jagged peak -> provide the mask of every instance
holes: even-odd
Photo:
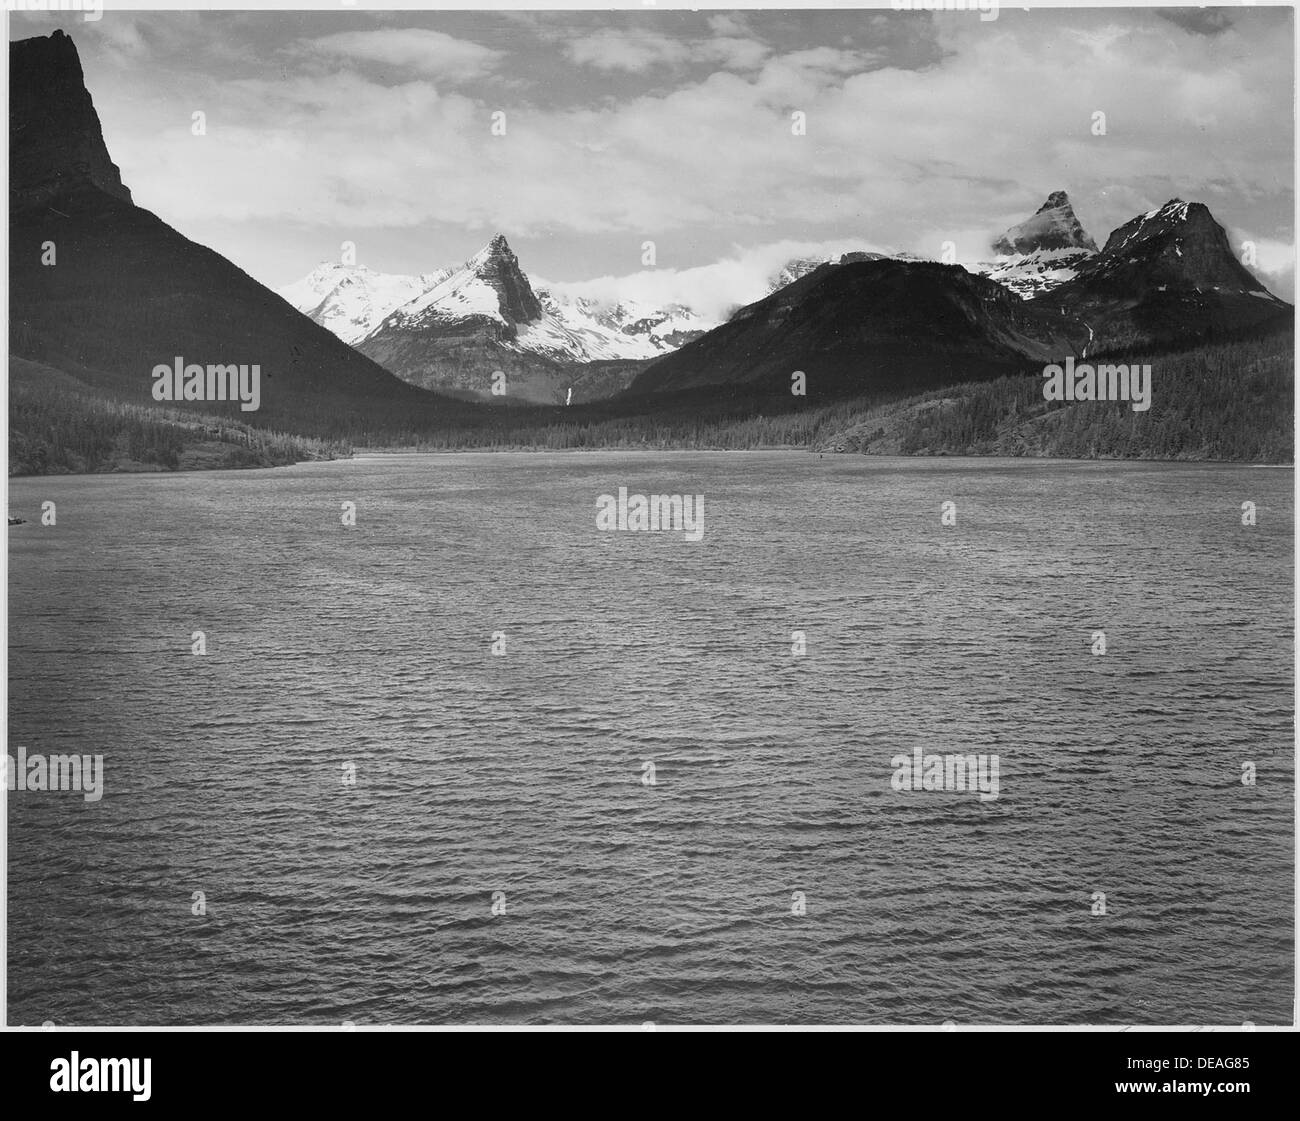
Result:
[[[497,233],[458,269],[441,276],[427,291],[393,313],[407,322],[441,306],[448,315],[489,315],[508,323],[525,324],[542,318],[543,310],[525,273],[503,234]]]
[[[1134,217],[1112,232],[1101,255],[1091,264],[1088,276],[1108,284],[1136,284],[1152,286],[1161,291],[1184,290],[1269,294],[1265,285],[1238,260],[1225,231],[1205,204],[1173,198],[1161,206]]]
[[[1073,249],[1096,253],[1097,245],[1083,228],[1074,212],[1067,191],[1055,189],[1030,219],[1012,227],[991,243],[993,251],[1002,256],[1026,255],[1046,251]]]
[[[1176,197],[1159,207],[1136,216],[1113,231],[1107,241],[1103,253],[1110,254],[1142,242],[1176,224],[1193,224],[1198,229],[1203,228],[1207,231],[1217,231],[1220,236],[1227,238],[1204,203],[1193,202],[1189,203]]]
[[[59,28],[47,36],[35,36],[9,42],[11,55],[37,54],[47,59],[61,54],[69,63],[74,62],[80,70],[79,56],[72,38]]]
[[[92,187],[129,204],[133,200],[105,146],[100,121],[86,84],[78,52],[72,39],[59,28],[47,37],[39,36],[9,42],[10,80],[10,209],[43,204],[58,194]]]
[[[1143,220],[1149,220],[1159,216],[1176,216],[1184,219],[1192,204],[1188,204],[1179,198],[1175,197],[1161,206],[1146,212],[1138,217]]]
[[[491,261],[501,260],[518,262],[515,255],[511,249],[504,234],[497,233],[479,250],[467,260],[466,265],[472,268]]]

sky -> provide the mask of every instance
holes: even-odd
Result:
[[[986,260],[992,237],[1034,213],[1052,190],[1066,189],[1086,230],[1102,245],[1110,229],[1175,197],[1206,203],[1235,243],[1254,242],[1259,273],[1277,294],[1294,300],[1293,14],[1287,7],[1003,10],[991,21],[974,11],[918,12],[889,10],[545,12],[106,12],[95,22],[73,14],[11,13],[11,40],[63,27],[76,42],[111,154],[136,202],[272,287],[282,287],[355,244],[357,262],[384,273],[421,273],[463,261],[500,231],[531,277],[706,307],[734,303],[791,256],[858,249],[897,250],[938,258],[951,241],[959,263]]]

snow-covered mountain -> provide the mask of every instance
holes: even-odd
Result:
[[[1097,254],[1097,247],[1078,222],[1065,191],[1053,192],[1034,216],[1007,231],[990,245],[997,258],[965,265],[968,271],[994,280],[1024,299],[1032,298],[1074,277],[1079,266]],[[797,257],[789,260],[769,282],[766,293],[771,294],[810,273],[822,265],[878,260],[919,261],[925,259],[907,252],[883,253],[863,251],[837,255]]]
[[[459,390],[484,398],[559,403],[568,399],[570,387],[575,401],[611,395],[624,387],[644,363],[702,335],[717,324],[680,305],[661,307],[625,300],[603,300],[553,284],[535,289],[503,235],[498,235],[462,265],[436,275],[436,282],[390,309],[353,343],[359,350],[405,380],[427,388]],[[506,393],[492,394],[492,376],[499,371],[506,375]],[[397,292],[402,283],[396,277],[385,293]],[[308,313],[315,318],[322,313],[323,303]]]
[[[448,340],[478,339],[523,357],[533,355],[558,364],[639,362],[657,358],[718,325],[679,303],[662,307],[641,301],[596,298],[553,283],[534,289],[503,235],[498,235],[462,265],[419,276],[385,275],[363,267],[324,263],[306,277],[280,290],[280,294],[300,311],[409,380],[432,387],[441,383],[436,372],[418,353],[422,348],[415,336],[428,335],[433,351],[446,352]]]
[[[1009,229],[992,243],[991,248],[997,256],[995,260],[970,266],[970,270],[1002,284],[1024,299],[1030,299],[1047,292],[1075,277],[1080,267],[1098,255],[1097,245],[1081,226],[1065,191],[1054,191],[1032,217]]]
[[[491,392],[492,376],[499,371],[507,374],[507,397],[547,403],[590,399],[609,396],[623,389],[646,363],[672,353],[718,327],[726,316],[707,317],[680,303],[661,304],[615,296],[618,282],[609,281],[608,296],[597,282],[532,284],[503,235],[497,235],[472,257],[456,267],[418,276],[388,276],[360,266],[323,265],[280,293],[297,308],[406,381],[431,389],[454,390],[498,400]],[[1024,300],[1037,300],[1088,275],[1094,288],[1112,270],[1130,268],[1127,247],[1157,239],[1171,256],[1180,253],[1176,227],[1200,228],[1199,211],[1176,201],[1131,221],[1114,234],[1102,253],[1080,223],[1065,191],[1053,191],[1033,215],[990,242],[996,258],[964,265],[967,271],[995,282]],[[766,281],[769,295],[796,283],[819,268],[880,261],[919,262],[912,254],[863,251],[792,258]],[[1202,255],[1216,278],[1207,284],[1252,291],[1253,279],[1238,268],[1225,282],[1217,243]],[[1150,271],[1143,252],[1142,275]]]
[[[475,255],[456,268],[445,271],[439,281],[392,311],[379,326],[391,329],[423,325],[452,324],[477,318],[485,318],[506,326],[533,321],[541,317],[542,309],[504,236],[497,235]]]
[[[993,251],[1000,256],[1025,255],[1042,251],[1078,249],[1096,253],[1099,248],[1083,228],[1075,214],[1066,191],[1055,191],[1050,194],[1045,202],[1032,217],[1008,230],[991,244]]]
[[[530,326],[520,335],[520,345],[546,353],[556,353],[557,348],[568,348],[576,360],[589,360],[578,355],[585,354],[599,360],[656,358],[690,341],[718,325],[716,320],[707,319],[681,304],[670,304],[662,307],[642,301],[602,299],[570,293],[563,285],[552,284],[536,291],[545,312],[544,322]]]
[[[822,265],[836,259],[830,256],[821,257],[807,256],[802,256],[790,259],[769,281],[766,294],[771,294],[783,288],[813,271]]]
[[[771,294],[816,270],[820,265],[834,263],[843,264],[858,261],[881,260],[887,259],[916,260],[920,259],[906,253],[886,254],[864,251],[856,251],[847,253],[822,256],[804,256],[793,258],[786,263],[769,281],[766,294]]]
[[[1157,280],[1165,286],[1162,291],[1181,286],[1196,292],[1208,291],[1256,297],[1282,303],[1238,260],[1222,227],[1216,223],[1206,205],[1174,198],[1162,206],[1138,216],[1113,231],[1097,260],[1081,271],[1092,287],[1132,285],[1134,276],[1141,275],[1144,284]]]
[[[1095,256],[1095,252],[1078,249],[1048,249],[1026,254],[1017,254],[994,261],[972,265],[969,270],[1002,284],[1023,299],[1030,299],[1049,291],[1075,277],[1080,266]]]
[[[423,293],[446,277],[450,270],[416,276],[378,273],[364,266],[350,266],[332,262],[323,262],[304,278],[279,290],[279,294],[293,306],[346,342],[354,344],[367,335],[395,309]]]
[[[1204,204],[1175,199],[1135,217],[1113,231],[1102,250],[1080,266],[1075,277],[1033,302],[1049,309],[1083,318],[1094,332],[1097,347],[1111,349],[1184,344],[1217,334],[1225,335],[1290,321],[1295,309],[1272,294],[1239,260],[1226,234]]]

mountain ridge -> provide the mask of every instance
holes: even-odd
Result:
[[[1276,296],[1236,258],[1225,232],[1204,204],[1175,199],[1132,219],[1113,230],[1101,252],[1079,265],[1074,277],[1032,301],[1050,310],[1083,316],[1094,330],[1097,348],[1182,344],[1258,327],[1268,331],[1294,314],[1292,306]]]
[[[1000,285],[956,265],[886,258],[825,264],[782,289],[738,311],[727,323],[648,367],[633,382],[628,394],[660,393],[716,385],[744,387],[748,393],[789,394],[793,372],[805,373],[810,398],[896,387],[903,382],[929,386],[958,370],[955,380],[987,376],[1010,365],[1050,361],[1056,354],[1072,352],[1087,338],[1083,324],[1058,314],[1045,315]]]
[[[26,91],[11,103],[10,323],[12,353],[22,359],[25,422],[41,427],[23,435],[26,462],[41,463],[43,421],[68,393],[92,392],[102,413],[118,402],[149,408],[156,363],[256,363],[264,376],[261,411],[237,415],[232,431],[275,425],[288,433],[380,443],[444,430],[457,446],[496,446],[511,426],[502,409],[486,409],[452,398],[481,397],[497,369],[506,374],[508,406],[597,402],[598,407],[530,413],[584,447],[590,423],[604,416],[619,440],[642,442],[666,420],[689,428],[700,415],[798,414],[807,402],[873,398],[983,382],[1074,354],[1149,353],[1215,340],[1277,335],[1295,312],[1236,261],[1225,232],[1203,204],[1172,200],[1117,227],[1100,251],[1019,241],[1032,249],[1000,264],[1040,270],[1033,291],[958,266],[863,251],[838,254],[832,263],[804,260],[791,280],[707,332],[689,308],[595,300],[531,282],[502,234],[458,267],[393,280],[359,266],[320,265],[297,285],[295,306],[135,203],[108,151],[74,45],[62,34],[11,43],[11,74]],[[217,415],[219,431],[238,404],[201,402],[194,411]],[[648,357],[574,361],[631,346]],[[807,377],[807,399],[789,392],[796,370]],[[1069,204],[1054,192],[1038,214]],[[445,396],[412,385],[411,370]],[[85,427],[78,418],[61,429],[69,434]],[[355,349],[338,333],[360,335]],[[405,379],[389,371],[408,364]]]
[[[259,410],[246,413],[234,402],[182,401],[172,407],[238,415],[242,422],[263,425],[271,422],[308,431],[329,427],[333,414],[378,403],[410,409],[451,405],[407,385],[309,319],[215,251],[193,242],[132,200],[108,154],[74,43],[58,30],[50,36],[13,41],[9,47],[11,81],[17,93],[11,101],[10,351],[43,369],[59,369],[81,385],[109,391],[125,402],[153,406],[153,367],[181,358],[185,363],[258,365],[262,379]]]
[[[620,373],[630,363],[650,361],[717,324],[681,304],[651,305],[570,295],[562,285],[533,284],[502,234],[497,234],[462,264],[417,276],[377,273],[362,265],[347,266],[324,262],[301,280],[278,289],[299,310],[414,385],[451,388],[491,400],[490,374],[506,365],[527,375],[514,386],[539,403],[562,403],[576,380],[584,394],[611,395],[627,383]],[[588,376],[599,367],[610,375],[602,386]],[[478,359],[471,359],[470,349],[482,350]]]
[[[99,117],[84,81],[84,74],[74,42],[60,29],[48,36],[16,41],[10,44],[10,149],[9,195],[11,211],[28,209],[46,203],[56,196],[92,187],[129,204],[133,199],[107,149]]]

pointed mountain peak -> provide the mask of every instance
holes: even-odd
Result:
[[[1062,208],[1070,208],[1072,213],[1070,201],[1067,192],[1061,190],[1052,192],[1044,203],[1036,213],[1041,213],[1048,210]]]
[[[992,243],[993,251],[1000,255],[1025,255],[1042,251],[1073,250],[1097,252],[1097,245],[1084,230],[1074,212],[1067,193],[1061,189],[1052,192],[1033,217],[1011,228]]]
[[[1101,255],[1090,266],[1090,274],[1108,284],[1151,289],[1267,293],[1266,287],[1238,261],[1226,233],[1203,203],[1189,203],[1177,198],[1154,210],[1140,214],[1112,232]]]
[[[1112,232],[1103,250],[1106,254],[1124,249],[1129,250],[1147,240],[1185,227],[1194,235],[1199,235],[1210,240],[1222,240],[1226,245],[1226,236],[1203,203],[1187,203],[1177,197],[1157,208],[1135,217]]]
[[[86,85],[77,49],[72,39],[58,29],[49,35],[10,42],[10,202],[13,209],[44,203],[61,194],[91,187],[126,202],[131,202],[130,191],[123,185],[118,168],[112,161],[104,141],[100,121]]]
[[[494,236],[466,262],[468,267],[475,268],[487,262],[498,260],[516,261],[505,235],[499,233]]]
[[[474,317],[486,317],[503,321],[507,324],[527,324],[543,318],[543,309],[519,263],[503,235],[497,234],[481,249],[455,270],[430,277],[431,283],[424,292],[399,308],[393,313],[402,324],[415,322],[428,315],[441,322]]]
[[[499,298],[499,309],[502,316],[517,323],[526,323],[542,318],[542,309],[521,266],[503,234],[497,233],[467,264],[470,272],[492,288]]]

